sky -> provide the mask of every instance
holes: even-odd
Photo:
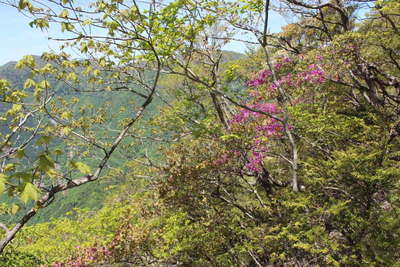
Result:
[[[53,28],[49,31],[42,31],[39,29],[31,28],[28,24],[31,20],[13,8],[0,4],[0,33],[2,37],[0,41],[0,66],[10,61],[17,61],[27,54],[40,55],[44,52],[52,49],[56,50],[59,44],[57,42],[48,40],[49,36],[57,35],[57,28]],[[271,14],[269,23],[271,32],[278,32],[282,26],[286,24],[284,18],[275,13]],[[243,52],[247,49],[243,44],[235,42],[227,45],[224,49],[239,52]]]
[[[48,33],[42,31],[38,29],[31,28],[28,24],[31,21],[16,10],[16,9],[0,4],[0,33],[2,37],[0,41],[0,65],[7,63],[9,61],[15,61],[21,59],[23,55],[32,54],[39,55],[44,52],[49,50],[51,47],[55,48],[56,44],[48,42]]]

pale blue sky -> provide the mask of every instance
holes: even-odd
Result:
[[[40,54],[50,49],[51,44],[48,40],[48,34],[37,29],[32,28],[27,24],[31,21],[16,10],[16,9],[6,6],[0,4],[0,32],[2,37],[0,43],[0,65],[1,65],[9,61],[15,61],[20,59],[23,55],[32,54]],[[54,43],[52,46],[55,47]]]
[[[0,31],[2,38],[0,42],[0,66],[10,61],[16,61],[22,58],[22,56],[29,54],[39,55],[48,50],[57,48],[58,44],[48,40],[48,36],[57,34],[57,27],[49,32],[33,28],[31,28],[28,24],[30,20],[13,8],[0,4]],[[286,24],[284,19],[275,13],[270,15],[270,31],[275,32],[280,31],[281,26]],[[233,43],[226,46],[225,49],[239,52],[243,52],[245,48],[244,44]]]

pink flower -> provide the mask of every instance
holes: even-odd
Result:
[[[257,104],[250,105],[250,107],[256,110],[258,110],[263,112],[272,114],[279,113],[280,111],[277,105],[272,103],[255,103]],[[259,114],[258,112],[257,114]]]
[[[267,79],[271,74],[272,76],[272,72],[269,70],[264,69],[259,72],[258,72],[257,76],[253,79],[247,82],[247,85],[250,87],[256,87],[261,85],[265,83],[266,83]]]
[[[256,173],[261,171],[262,167],[263,156],[262,153],[258,152],[252,152],[252,154],[249,158],[249,161],[245,166],[249,171],[256,172]]]
[[[229,121],[230,124],[241,124],[247,121],[248,119],[253,118],[258,118],[264,115],[258,112],[254,112],[247,109],[242,108],[238,113],[233,116],[232,120]],[[258,103],[254,104],[248,105],[249,108],[259,111],[271,114],[279,113],[280,111],[276,104],[270,103]]]
[[[278,63],[273,66],[276,70],[278,70],[284,65],[282,63]]]
[[[309,82],[315,84],[320,84],[324,82],[325,82],[325,72],[316,65],[314,64],[312,64],[307,67],[311,70],[305,72],[299,73],[298,76],[302,81]]]
[[[257,126],[256,129],[261,132],[263,133],[263,135],[268,137],[271,136],[276,135],[276,134],[281,132],[283,128],[281,124],[276,122],[274,122],[269,124]]]
[[[292,59],[288,57],[284,57],[282,60],[283,63],[288,63],[292,62]]]

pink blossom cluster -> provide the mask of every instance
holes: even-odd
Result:
[[[248,161],[245,166],[246,169],[254,173],[260,172],[262,169],[262,163],[265,156],[266,148],[263,144],[263,138],[266,137],[276,136],[281,134],[283,128],[281,124],[277,121],[271,118],[267,118],[262,114],[258,112],[249,111],[248,109],[241,109],[233,118],[230,122],[233,125],[242,125],[252,118],[256,122],[255,131],[256,135],[253,139],[251,153],[248,157]],[[248,105],[251,109],[258,110],[270,114],[277,114],[281,112],[279,108],[276,104],[272,103],[256,103]],[[221,164],[225,163],[228,159],[224,156],[219,159],[219,161]],[[256,120],[263,117],[264,118],[258,121]]]
[[[255,78],[249,81],[248,81],[247,85],[250,87],[256,87],[261,85],[265,83],[266,83],[268,77],[272,75],[272,72],[269,70],[265,69],[260,71],[259,71]]]
[[[272,82],[268,88],[272,91],[276,90],[279,87],[277,86],[281,86],[285,85],[291,87],[295,85],[294,78],[292,74],[290,73],[288,74],[281,77],[281,78],[274,82]]]
[[[257,87],[267,83],[268,79],[272,74],[272,71],[268,69],[264,69],[264,70],[259,71],[256,76],[252,79],[248,81],[247,85],[250,87]],[[291,58],[287,57],[282,57],[284,58],[279,59],[277,63],[273,65],[273,68],[277,71],[279,71],[281,68],[290,63],[293,61]]]
[[[249,110],[250,109],[241,108],[238,113],[233,116],[232,120],[229,120],[230,124],[242,124],[251,118],[258,118],[264,115],[261,113]],[[280,111],[277,105],[273,103],[254,103],[256,104],[251,104],[247,105],[248,107],[252,109],[270,114],[276,114],[280,112]]]
[[[320,67],[315,64],[310,64],[307,71],[296,73],[298,74],[289,73],[285,75],[281,73],[276,81],[271,81],[272,71],[267,69],[262,70],[258,72],[254,78],[247,82],[248,87],[258,87],[262,85],[269,85],[265,88],[270,91],[275,91],[278,87],[283,86],[291,87],[300,85],[303,83],[320,84],[325,82],[325,73]],[[279,59],[277,63],[273,65],[274,70],[278,72],[286,65],[294,61],[288,57],[284,57]],[[318,56],[316,60],[321,61],[324,57]],[[254,95],[257,93],[253,92],[251,93]]]
[[[257,131],[258,131],[264,135],[262,136],[266,136],[269,137],[275,135],[283,130],[283,128],[282,124],[274,120],[273,119],[270,123],[256,126]]]
[[[312,64],[308,66],[308,68],[309,70],[305,72],[300,73],[299,75],[301,79],[305,82],[309,82],[313,84],[320,84],[325,82],[325,73],[321,68],[314,64]]]
[[[271,83],[268,88],[271,92],[275,90],[280,86],[293,87],[297,85],[298,86],[304,83],[319,84],[321,84],[325,82],[325,73],[321,68],[314,64],[308,66],[308,71],[298,73],[297,75],[294,75],[290,73],[286,75],[282,75],[279,79]]]
[[[256,133],[257,135],[253,138],[252,143],[251,153],[248,157],[248,162],[245,166],[248,170],[254,173],[259,173],[262,169],[262,163],[268,150],[264,143],[265,143],[265,137],[280,136],[283,130],[283,125],[279,122],[273,119],[264,120],[264,121],[255,127]]]
[[[279,70],[284,66],[287,64],[292,62],[293,60],[291,58],[287,57],[282,57],[284,58],[280,58],[277,63],[273,65],[273,67],[275,70]]]
[[[252,121],[253,133],[252,142],[247,157],[248,161],[245,165],[246,169],[254,173],[262,171],[262,164],[267,151],[264,141],[268,138],[281,136],[284,129],[282,123],[261,113],[256,111],[260,111],[273,115],[281,113],[281,111],[278,105],[274,103],[266,103],[262,92],[258,88],[254,88],[265,84],[268,91],[274,91],[281,86],[292,88],[306,84],[310,84],[315,85],[324,83],[326,79],[325,73],[320,67],[315,64],[309,65],[306,71],[294,73],[285,73],[281,70],[284,66],[293,62],[292,58],[284,57],[279,60],[273,66],[275,71],[279,72],[279,79],[275,81],[271,81],[272,71],[266,69],[259,71],[255,77],[246,84],[255,89],[250,92],[250,96],[253,97],[252,104],[246,104],[246,106],[255,111],[243,108],[238,111],[229,122],[233,126],[239,126],[241,127]],[[223,164],[231,159],[231,155],[227,154],[216,160],[216,164]],[[319,62],[324,58],[318,57]]]
[[[246,163],[245,167],[250,171],[256,173],[260,172],[262,169],[262,164],[264,157],[263,153],[261,152],[255,151],[254,150],[248,158],[248,163]]]

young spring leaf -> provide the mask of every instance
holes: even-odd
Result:
[[[4,174],[0,174],[0,196],[5,190],[5,176]]]
[[[15,215],[19,210],[21,208],[16,204],[12,204],[11,209],[10,210],[11,214]]]
[[[31,183],[26,183],[25,187],[23,191],[20,196],[21,200],[25,203],[26,203],[30,200],[37,200],[39,196],[37,188]]]
[[[78,169],[81,173],[86,175],[91,173],[91,169],[90,166],[86,165],[85,163],[79,162],[71,162],[71,164],[74,168]]]

